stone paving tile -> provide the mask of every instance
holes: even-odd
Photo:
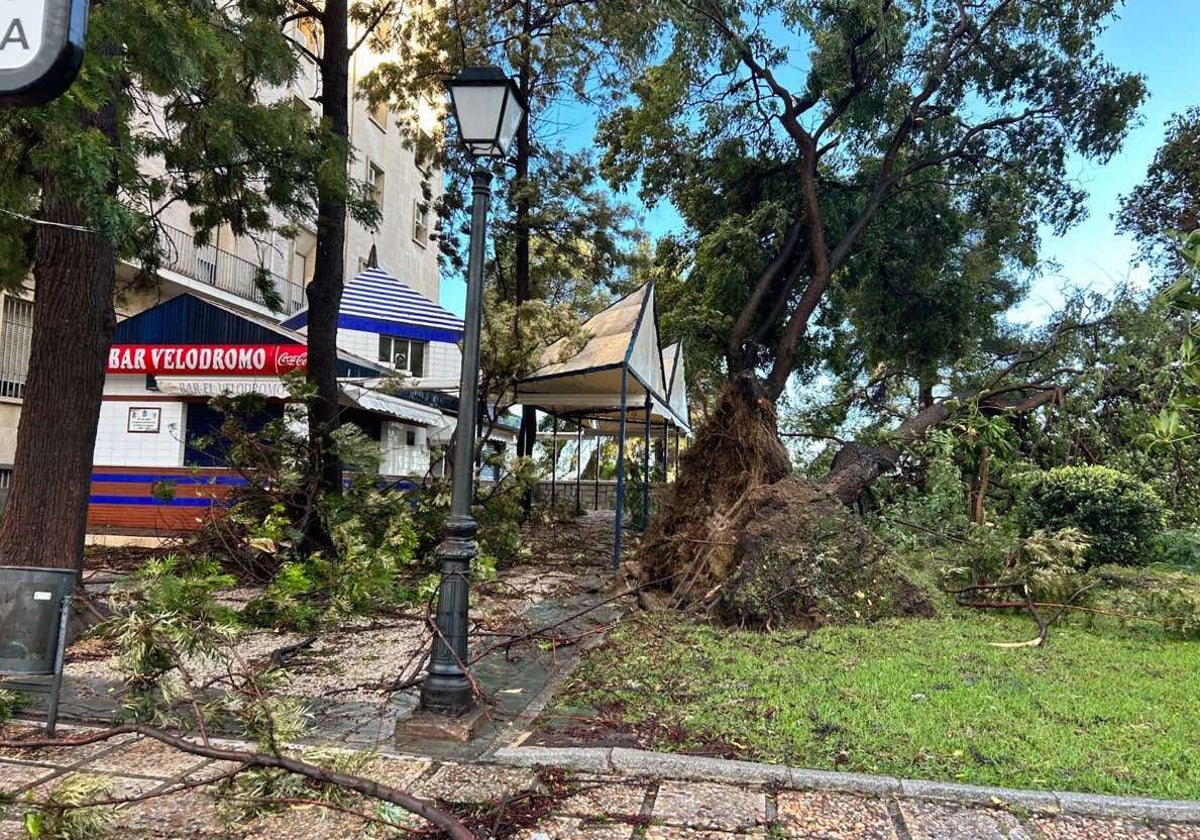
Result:
[[[656,820],[667,824],[720,831],[738,831],[765,824],[765,793],[725,784],[664,781],[659,788],[652,816]]]
[[[80,773],[80,775],[96,776],[103,779],[109,786],[104,798],[111,799],[139,796],[149,792],[163,784],[161,780],[121,776],[108,773],[97,774],[89,773]],[[65,774],[41,783],[28,792],[35,801],[45,800],[62,782],[72,774]]]
[[[448,764],[439,768],[433,776],[414,785],[413,791],[417,796],[459,803],[480,803],[521,791],[536,788],[539,783],[533,772],[525,769],[481,765],[477,766]]]
[[[78,746],[27,748],[0,748],[0,759],[26,761],[63,767],[71,766],[105,752],[120,744],[129,743],[137,739],[137,735],[121,735],[104,742]],[[7,740],[44,737],[44,729],[40,727],[19,726],[21,727],[0,727],[0,736]],[[58,737],[70,737],[73,733],[59,729]]]
[[[836,793],[816,792],[781,792],[777,798],[777,818],[782,836],[786,838],[803,838],[807,840],[895,840],[897,835],[885,803],[881,800]]]
[[[764,829],[750,829],[740,832],[730,832],[707,829],[700,829],[685,827],[661,826],[650,826],[646,831],[645,840],[764,840],[769,836]]]
[[[184,782],[215,781],[223,777],[228,773],[243,766],[236,762],[213,760],[198,766],[179,777]]]
[[[1198,840],[1200,836],[1200,826],[1188,825],[1150,825],[1122,819],[1098,819],[1068,816],[1054,817],[1036,815],[1030,819],[1030,825],[1043,840]]]
[[[112,772],[130,775],[151,776],[164,779],[173,778],[203,766],[209,760],[182,751],[154,739],[144,739],[136,743],[92,760],[81,770],[88,772]]]
[[[119,812],[119,825],[122,831],[183,838],[223,837],[228,835],[229,830],[218,809],[217,804],[211,794],[202,790],[194,790],[154,798],[122,807]]]
[[[247,825],[242,836],[243,840],[330,840],[335,837],[344,840],[363,837],[368,823],[359,817],[316,806],[294,806],[283,811],[256,818]]]
[[[417,779],[430,767],[431,763],[430,759],[396,759],[384,757],[380,757],[366,766],[362,772],[363,776],[402,791],[408,790]]]
[[[631,840],[635,827],[629,823],[602,821],[590,821],[576,817],[555,816],[546,819],[533,828],[521,832],[516,836],[522,840]]]
[[[912,840],[1007,840],[1035,840],[1034,836],[1027,831],[1016,817],[1006,812],[916,801],[901,801],[899,807]]]
[[[582,817],[632,818],[639,814],[646,795],[647,785],[643,783],[635,783],[621,780],[601,778],[583,781],[581,790],[554,807],[555,811],[567,816]]]
[[[46,779],[52,775],[61,771],[57,768],[43,767],[35,765],[0,762],[0,792],[12,794],[21,789]]]

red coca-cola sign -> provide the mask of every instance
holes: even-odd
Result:
[[[307,368],[307,349],[299,345],[223,345],[114,345],[110,348],[106,372],[112,374],[140,374],[196,376],[250,375],[270,376]]]

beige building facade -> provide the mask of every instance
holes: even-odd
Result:
[[[177,203],[160,212],[163,262],[152,284],[137,280],[137,267],[123,264],[119,271],[118,317],[127,318],[184,293],[196,293],[259,316],[281,321],[306,307],[304,288],[313,275],[317,233],[312,219],[276,219],[280,226],[293,225],[299,232],[293,239],[276,234],[257,239],[235,237],[227,230],[217,230],[209,245],[197,245],[186,206]],[[374,247],[379,266],[435,304],[439,299],[439,269],[433,205],[442,190],[442,172],[420,167],[393,114],[385,108],[373,108],[356,93],[360,78],[385,57],[373,54],[365,43],[353,57],[350,126],[353,154],[350,176],[372,185],[383,216],[375,232],[349,219],[344,255],[347,282],[365,266]],[[9,485],[32,336],[32,283],[18,292],[0,294],[0,493]],[[300,72],[290,87],[265,92],[267,100],[288,99],[318,119],[321,80],[315,63],[304,57]],[[423,350],[425,369],[414,374],[424,378],[457,379],[461,360],[455,344],[436,343]],[[373,334],[341,329],[338,344],[347,352],[393,366],[392,349]],[[261,268],[266,270],[280,304],[278,310],[269,309],[254,280]],[[406,447],[392,459],[415,471],[421,466],[421,455]],[[293,25],[290,35],[313,51],[320,46],[311,32]],[[423,111],[429,133],[436,131],[437,115],[431,106]],[[411,445],[414,436],[401,429],[389,431],[389,437]],[[144,161],[146,171],[162,173],[161,161]],[[98,442],[97,463],[105,463],[107,443]]]

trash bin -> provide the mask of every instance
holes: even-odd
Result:
[[[70,605],[77,578],[76,570],[0,566],[0,675],[19,676],[51,676],[49,710],[47,731],[53,737],[56,718]],[[39,690],[34,686],[20,683],[20,690]]]

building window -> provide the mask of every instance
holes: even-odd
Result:
[[[369,106],[369,116],[372,121],[377,127],[386,132],[387,122],[389,109],[387,101],[383,100],[373,106]]]
[[[384,206],[384,184],[385,178],[384,171],[378,166],[374,164],[368,164],[367,173],[367,183],[370,189],[374,202],[382,213]]]
[[[315,56],[320,57],[322,53],[322,40],[320,23],[312,17],[303,17],[296,22],[301,41],[307,50]]]
[[[405,446],[412,447],[416,446],[417,442],[416,430],[411,428],[405,428]]]
[[[294,240],[289,275],[295,287],[302,289],[310,283],[315,273],[316,249],[316,235],[308,230],[300,230]]]
[[[428,213],[428,206],[420,199],[415,199],[413,203],[413,239],[423,247],[427,246],[429,238]]]
[[[379,341],[379,360],[393,367],[398,371],[413,377],[420,377],[424,375],[424,359],[426,342],[412,340],[381,335]]]
[[[2,325],[0,323],[0,397],[19,399],[23,398],[30,357],[33,325],[33,302],[6,295],[3,299]]]

